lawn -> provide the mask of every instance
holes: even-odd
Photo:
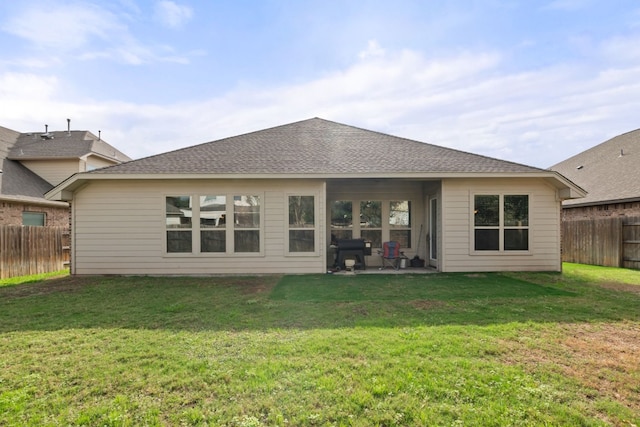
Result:
[[[640,271],[565,264],[563,273],[521,273],[339,276],[329,275],[187,278],[117,277],[67,277],[0,286],[0,425],[76,425],[99,426],[192,425],[239,426],[356,426],[491,425],[640,426]]]

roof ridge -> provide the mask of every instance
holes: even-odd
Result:
[[[390,137],[407,141],[413,143],[428,145],[432,147],[458,152],[458,153],[480,157],[491,160],[497,160],[519,166],[524,166],[543,171],[545,171],[545,169],[516,162],[507,160],[499,159],[489,156],[475,153],[455,148],[447,147],[440,145],[391,134],[380,131],[367,129],[356,126],[345,124],[324,119],[318,118],[320,120],[333,123],[344,126],[353,128],[359,130],[378,134],[386,137]]]
[[[162,156],[170,154],[177,153],[184,150],[188,150],[203,146],[209,144],[223,141],[234,138],[237,138],[250,135],[256,133],[275,129],[308,121],[315,119],[329,121],[316,117],[313,118],[301,120],[291,123],[273,126],[268,128],[251,131],[236,135],[224,137],[219,139],[213,140],[208,141],[189,146],[183,147],[168,151],[154,154],[136,159],[131,160],[123,163],[137,162],[138,161],[151,159],[155,157]],[[106,170],[119,165],[112,165],[107,167],[101,168],[102,171]]]

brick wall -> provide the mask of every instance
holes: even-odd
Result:
[[[58,207],[44,206],[33,204],[26,204],[4,201],[0,201],[0,225],[22,225],[22,212],[45,213],[45,226],[69,227],[69,208],[65,207]]]
[[[562,213],[562,220],[573,220],[593,218],[595,219],[602,218],[625,216],[630,217],[636,217],[640,216],[640,201],[635,201],[637,202],[616,203],[593,206],[576,207],[572,208],[568,207],[563,208]]]

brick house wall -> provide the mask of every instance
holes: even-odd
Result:
[[[23,225],[23,221],[22,216],[23,212],[45,213],[45,226],[54,226],[69,228],[69,207],[58,207],[46,206],[35,204],[24,203],[5,201],[0,201],[0,225]]]
[[[572,207],[564,207],[562,210],[562,220],[597,219],[603,218],[624,216],[631,217],[640,217],[640,201],[633,201],[635,202],[613,203],[590,206]]]

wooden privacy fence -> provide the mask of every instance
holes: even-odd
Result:
[[[0,279],[26,275],[44,273],[61,270],[69,263],[69,234],[68,229],[61,227],[11,226],[0,226]]]
[[[610,218],[562,221],[562,258],[564,262],[569,262],[616,267],[640,269],[640,217],[614,217]]]

